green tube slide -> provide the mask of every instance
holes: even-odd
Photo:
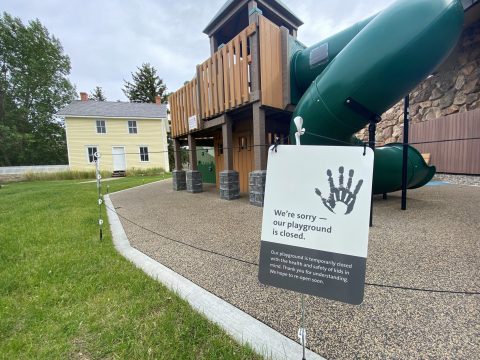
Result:
[[[297,104],[293,117],[301,116],[307,133],[302,136],[302,145],[341,145],[345,143],[357,144],[359,140],[352,136],[368,124],[372,116],[380,115],[393,106],[436,69],[455,47],[462,30],[464,13],[460,0],[399,0],[382,12],[308,48],[295,52],[291,59],[292,94],[303,94]],[[377,148],[375,152],[373,190],[375,194],[391,192],[401,189],[402,177],[402,145],[397,143]],[[409,145],[408,156],[408,188],[417,188],[426,184],[435,175],[435,167],[427,165],[418,151]],[[292,120],[290,132],[292,139],[296,130]]]

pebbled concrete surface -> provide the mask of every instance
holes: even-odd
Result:
[[[213,187],[206,187],[206,192],[198,194],[172,191],[170,180],[110,195],[130,241],[133,246],[170,268],[289,337],[295,340],[300,318],[300,294],[261,285],[257,279],[262,209],[249,205],[246,196],[234,201],[221,200]],[[328,359],[400,359],[411,358],[454,359],[476,359],[480,351],[480,295],[436,293],[367,285],[363,305],[354,306],[307,296],[307,346]],[[480,213],[478,209],[480,194],[478,187],[450,185],[441,185],[409,191],[408,211],[400,211],[400,194],[396,193],[383,200],[379,197],[374,199],[374,226],[371,230],[367,266],[367,283],[440,290],[480,292]],[[158,233],[192,246],[168,240],[134,225],[124,217]],[[211,252],[201,251],[193,247],[205,248]],[[246,262],[234,260],[228,257],[235,257]]]
[[[283,335],[234,306],[202,288],[143,253],[131,246],[119,218],[113,209],[113,205],[108,195],[105,195],[105,203],[114,245],[117,251],[152,278],[162,283],[188,302],[193,308],[224,329],[239,343],[246,343],[259,354],[271,360],[298,360],[298,353],[303,353],[302,346]],[[307,349],[305,355],[310,360],[325,360],[324,358]]]

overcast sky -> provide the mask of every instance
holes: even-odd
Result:
[[[144,62],[148,62],[154,66],[170,92],[178,89],[184,81],[189,80],[194,76],[195,66],[209,57],[209,38],[201,32],[226,0],[85,0],[79,1],[57,0],[1,0],[0,10],[22,19],[24,23],[36,18],[62,43],[65,53],[70,57],[72,66],[70,79],[78,91],[90,92],[95,86],[101,86],[108,100],[127,100],[121,90],[123,86],[123,79],[131,80],[131,73]],[[298,39],[307,45],[310,45],[386,7],[394,0],[282,0],[304,23],[299,30]]]

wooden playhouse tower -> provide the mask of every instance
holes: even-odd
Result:
[[[196,67],[196,76],[170,96],[170,103],[175,155],[175,168],[173,172],[173,190],[186,190],[193,193],[201,192],[203,187],[201,175],[197,168],[196,145],[214,145],[216,170],[216,183],[222,199],[230,200],[238,198],[241,193],[249,193],[250,203],[262,207],[265,182],[268,147],[276,138],[285,139],[288,134],[293,107],[290,100],[290,82],[289,53],[293,51],[298,27],[303,24],[293,13],[280,2],[275,0],[228,0],[204,29],[210,40],[211,57]],[[188,142],[190,168],[184,172],[181,165],[180,147]]]

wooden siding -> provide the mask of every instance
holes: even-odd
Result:
[[[261,85],[261,100],[262,104],[276,108],[283,109],[283,89],[282,66],[281,32],[279,27],[263,16],[260,16],[259,28],[260,46],[260,63]]]
[[[253,146],[253,136],[251,131],[235,133],[232,135],[233,140],[233,166],[234,170],[239,172],[240,193],[249,193],[249,173],[254,170],[254,161],[253,154],[254,150]],[[217,190],[219,187],[219,172],[224,170],[224,155],[221,153],[220,148],[223,144],[221,133],[214,137],[215,154],[216,178]]]
[[[245,132],[241,133],[235,134],[233,136],[233,165],[235,170],[239,172],[240,191],[245,193],[249,192],[249,173],[254,170],[254,161],[253,134],[250,132]],[[241,148],[242,138],[245,139],[244,146],[245,147]]]
[[[438,172],[466,174],[480,174],[480,139],[476,140],[463,140],[431,143],[427,144],[414,144],[423,142],[443,140],[448,140],[470,138],[480,138],[480,108],[472,111],[464,112],[443,117],[437,119],[410,125],[409,140],[421,153],[430,153],[430,163],[436,166]]]
[[[173,137],[187,134],[189,130],[188,118],[196,114],[197,117],[197,129],[201,129],[201,121],[199,105],[197,97],[197,79],[195,78],[186,84],[174,93],[170,94],[169,100],[172,119],[172,133]]]
[[[75,170],[94,170],[95,166],[87,162],[87,146],[97,146],[98,150],[101,154],[100,167],[102,170],[113,171],[112,146],[125,146],[126,169],[137,168],[145,168],[160,167],[169,170],[168,165],[168,152],[165,120],[155,119],[136,119],[137,127],[137,134],[129,134],[128,129],[128,119],[94,118],[77,118],[67,117],[65,121],[66,126],[67,142],[70,169]],[[149,162],[140,162],[139,146],[147,146],[149,150]],[[96,134],[96,120],[105,120],[106,130],[106,134]]]

